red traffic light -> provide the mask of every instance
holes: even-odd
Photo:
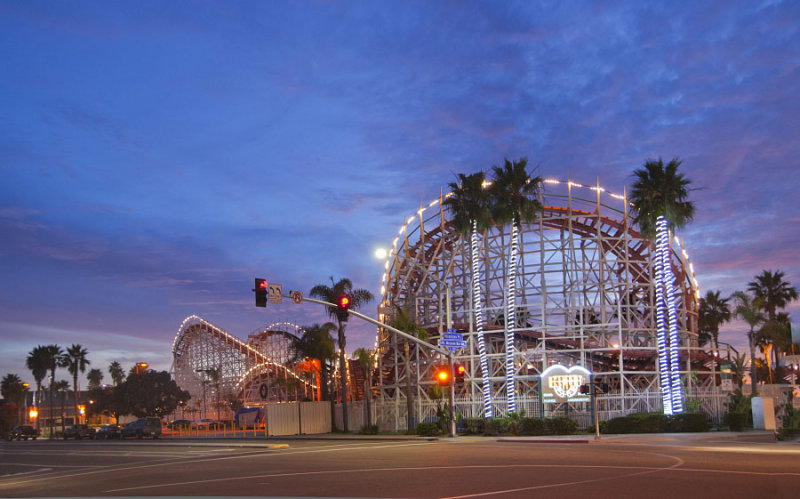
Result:
[[[455,367],[456,375],[457,377],[461,377],[465,376],[466,372],[466,367],[462,364],[457,364]]]
[[[344,295],[339,298],[339,307],[344,308],[348,308],[350,303],[350,299],[348,296]]]
[[[253,290],[255,293],[255,305],[258,307],[266,307],[267,301],[267,292],[268,284],[265,279],[255,278],[255,286]]]
[[[265,280],[261,279],[258,279],[256,280],[259,290],[266,290],[267,288],[267,284]]]

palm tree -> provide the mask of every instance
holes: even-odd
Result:
[[[50,372],[49,395],[50,419],[50,438],[53,438],[53,404],[55,384],[55,374],[56,370],[59,366],[64,353],[63,349],[59,346],[55,344],[51,344],[44,347],[46,354],[46,358],[48,369]]]
[[[51,388],[58,392],[60,396],[61,410],[61,425],[62,435],[65,430],[65,403],[66,395],[68,391],[70,386],[68,381],[64,380],[61,380],[51,384]],[[78,424],[78,412],[76,407],[74,422],[74,424]]]
[[[45,346],[39,345],[32,350],[28,355],[26,359],[26,366],[31,372],[36,383],[36,387],[35,406],[38,413],[41,403],[41,392],[42,382],[46,376],[49,367],[48,360],[48,355]],[[39,420],[41,413],[36,419],[36,428],[39,429]]]
[[[516,412],[516,401],[514,355],[514,333],[516,326],[516,287],[517,257],[519,249],[519,231],[523,223],[530,223],[535,220],[542,207],[538,199],[541,185],[541,177],[531,177],[526,170],[527,158],[522,158],[518,161],[511,162],[506,159],[503,167],[493,167],[493,183],[490,190],[492,201],[491,211],[495,222],[500,225],[511,224],[511,243],[507,292],[505,338],[506,392],[509,413]]]
[[[656,307],[658,328],[659,366],[665,414],[679,413],[683,411],[682,390],[679,368],[677,313],[672,299],[666,298],[674,296],[669,230],[681,228],[693,218],[695,209],[693,204],[688,199],[688,185],[692,182],[677,171],[682,162],[676,157],[664,166],[662,159],[645,161],[644,168],[634,171],[635,180],[630,198],[634,211],[633,222],[638,225],[642,236],[651,240],[655,235],[656,245],[655,255],[656,283]]]
[[[470,240],[470,257],[472,277],[472,300],[474,309],[478,348],[482,379],[483,401],[483,411],[484,417],[489,418],[493,416],[492,399],[492,386],[490,382],[490,376],[483,329],[482,304],[479,269],[480,265],[478,251],[477,235],[479,231],[484,231],[491,225],[490,208],[490,199],[484,172],[479,172],[468,176],[462,174],[458,174],[458,182],[449,184],[452,194],[444,200],[444,205],[451,213],[451,219],[454,229],[460,234],[469,234]]]
[[[349,308],[354,310],[371,301],[374,297],[368,290],[362,289],[353,290],[351,281],[345,277],[336,282],[330,277],[332,286],[320,284],[313,287],[310,292],[310,296],[335,304],[339,302],[340,297],[346,296],[350,297]],[[348,432],[347,415],[347,373],[345,351],[346,341],[345,332],[347,317],[337,314],[337,306],[328,306],[329,317],[335,317],[338,324],[338,341],[343,410],[343,431]]]
[[[427,339],[427,331],[423,328],[411,318],[409,313],[395,305],[395,313],[388,324],[394,328],[419,338],[423,340]],[[412,374],[410,348],[408,340],[404,339],[403,347],[404,351],[406,370],[407,427],[407,432],[411,433],[414,428],[414,394],[412,386]]]
[[[744,354],[739,354],[738,351],[731,361],[732,369],[737,378],[737,382],[739,390],[741,390],[743,386],[745,370],[746,370],[747,356]]]
[[[125,378],[124,370],[121,366],[119,362],[114,361],[109,364],[108,371],[115,386],[117,386],[123,382]]]
[[[359,348],[354,352],[353,356],[362,368],[365,374],[364,398],[366,402],[366,427],[371,427],[371,421],[372,372],[375,356],[371,350],[363,348]]]
[[[73,377],[73,384],[74,400],[76,419],[76,423],[78,423],[77,419],[78,411],[78,375],[85,372],[87,367],[90,363],[87,357],[89,352],[79,344],[72,344],[66,351],[66,352],[60,359],[59,363],[60,367],[66,367],[68,371]]]
[[[743,319],[749,326],[748,339],[750,352],[750,356],[752,392],[753,397],[757,395],[757,380],[755,356],[755,349],[757,341],[755,328],[759,325],[765,322],[765,317],[761,311],[763,306],[759,298],[754,299],[749,295],[741,291],[736,291],[731,296],[736,302],[734,313],[736,317]]]
[[[207,370],[206,372],[210,379],[211,384],[214,386],[216,400],[214,406],[217,410],[217,416],[216,418],[219,422],[220,416],[220,394],[221,368],[219,367],[215,367]]]
[[[768,320],[773,321],[777,320],[777,310],[783,308],[792,301],[798,298],[798,292],[790,283],[784,280],[784,272],[764,270],[760,275],[755,276],[755,279],[748,284],[748,291],[752,293],[755,298],[760,299],[763,310],[766,312]]]
[[[715,356],[719,350],[719,329],[721,324],[730,321],[731,317],[731,312],[728,306],[728,298],[721,298],[719,289],[718,291],[708,291],[705,297],[700,299],[698,315],[698,329],[700,344],[703,345],[706,341],[710,341],[714,349]],[[712,355],[712,364],[716,362],[716,358]]]
[[[322,400],[330,400],[331,418],[331,424],[335,425],[335,402],[329,394],[329,383],[330,363],[335,361],[335,348],[333,340],[329,333],[338,327],[330,321],[322,325],[316,324],[302,328],[304,331],[301,337],[296,341],[294,362],[307,358],[318,360],[320,365],[320,373],[319,382],[321,390]]]
[[[91,368],[88,372],[86,376],[88,382],[88,386],[89,390],[99,388],[102,382],[104,376],[101,370],[96,368]]]

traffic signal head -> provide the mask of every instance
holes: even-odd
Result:
[[[337,314],[337,318],[342,322],[346,322],[349,316],[348,311],[350,307],[351,299],[348,295],[340,295],[337,301],[337,308],[336,312]]]
[[[464,364],[455,364],[454,368],[455,370],[455,377],[456,381],[460,383],[464,381],[466,374],[466,368]]]
[[[581,394],[590,394],[591,390],[591,388],[589,384],[584,384],[580,386],[579,390]]]
[[[267,301],[268,286],[266,281],[264,279],[256,278],[255,281],[255,286],[254,290],[255,294],[255,305],[258,307],[266,307]]]
[[[435,373],[435,377],[437,382],[440,386],[449,386],[451,383],[451,378],[449,368],[445,366],[441,366],[436,369]]]

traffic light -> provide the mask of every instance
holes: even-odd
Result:
[[[255,278],[255,287],[253,290],[255,293],[255,305],[258,307],[266,307],[267,301],[268,286],[266,281],[263,279]]]
[[[350,307],[351,299],[347,294],[339,296],[337,303],[337,307],[336,314],[338,319],[342,322],[346,322],[349,316],[348,311]]]
[[[459,363],[454,365],[455,375],[455,380],[457,384],[463,384],[465,380],[466,372],[466,368],[464,364]]]
[[[440,386],[449,386],[451,383],[451,376],[449,366],[440,366],[436,368],[435,374],[435,378],[437,382]]]
[[[581,394],[590,394],[591,390],[591,386],[588,384],[584,384],[580,386],[579,390]]]

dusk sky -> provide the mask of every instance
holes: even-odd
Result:
[[[106,368],[115,359],[127,369],[139,360],[169,370],[173,337],[185,316],[196,314],[242,338],[267,323],[285,320],[305,324],[328,320],[320,306],[284,304],[257,310],[252,302],[254,276],[308,293],[313,285],[346,276],[378,295],[383,264],[372,256],[375,247],[389,247],[403,219],[436,196],[459,172],[470,173],[525,156],[544,176],[599,184],[616,193],[633,184],[632,172],[650,158],[682,158],[682,170],[691,181],[697,217],[678,234],[685,239],[702,292],[719,289],[727,296],[765,269],[782,270],[793,285],[800,286],[800,1],[639,2],[412,2],[0,1],[0,376],[13,372],[33,383],[24,358],[37,344],[81,344],[89,350],[90,367]],[[373,344],[375,328],[350,320],[347,351]],[[721,340],[744,346],[744,324],[726,325]],[[789,307],[794,322],[800,321],[800,301]]]

